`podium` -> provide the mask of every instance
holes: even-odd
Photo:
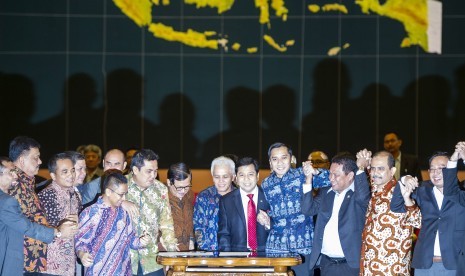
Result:
[[[245,252],[206,252],[200,251],[198,252],[160,252],[157,258],[157,262],[162,265],[171,267],[167,272],[167,276],[182,276],[187,275],[192,276],[197,275],[202,276],[213,275],[218,276],[222,275],[259,276],[281,276],[294,275],[289,267],[301,264],[302,260],[298,254],[289,253],[269,254],[262,252],[257,253]]]

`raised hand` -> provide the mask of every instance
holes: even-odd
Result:
[[[305,161],[302,163],[302,167],[304,174],[306,177],[319,174],[319,173],[318,169],[314,168],[311,161]]]
[[[359,168],[369,168],[371,161],[372,152],[366,149],[362,149],[364,150],[360,150],[356,155],[357,160],[356,163]]]
[[[404,199],[405,204],[406,206],[410,206],[414,205],[414,203],[410,196],[411,196],[412,192],[418,187],[418,181],[417,177],[408,176],[404,176],[406,177],[403,177],[403,182],[399,182],[400,186],[401,193]]]

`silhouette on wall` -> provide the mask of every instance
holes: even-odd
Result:
[[[442,150],[448,150],[454,146],[448,144],[449,139],[448,132],[450,121],[447,115],[447,110],[451,94],[449,82],[444,77],[437,75],[423,76],[407,85],[404,91],[404,95],[401,108],[404,138],[406,145],[402,147],[406,151],[416,153],[410,146],[415,142],[416,135],[418,135],[418,152],[419,160],[424,168],[426,165],[426,161],[431,154],[435,151]],[[418,133],[414,132],[416,127],[418,127]],[[416,113],[418,111],[418,122]]]
[[[258,91],[245,87],[237,87],[230,90],[226,95],[224,104],[227,118],[229,124],[229,128],[215,135],[206,141],[203,147],[202,162],[202,166],[208,167],[214,158],[226,153],[234,154],[238,156],[250,156],[254,158],[259,158],[260,144],[260,140],[259,103],[259,96]]]
[[[348,92],[351,87],[351,82],[348,70],[345,64],[337,59],[322,59],[315,67],[313,74],[313,83],[312,112],[303,118],[302,129],[302,151],[301,156],[307,156],[314,148],[318,148],[332,156],[341,150],[340,139],[341,116],[345,115],[344,109],[348,99]]]
[[[63,84],[63,101],[61,106],[61,112],[57,115],[35,125],[33,137],[42,145],[41,154],[44,165],[52,155],[67,150],[75,150],[79,145],[92,143],[93,144],[101,145],[103,141],[102,138],[102,110],[91,108],[97,96],[95,81],[87,73],[78,73],[70,76]]]
[[[453,112],[453,118],[454,116],[453,125],[453,133],[455,138],[452,142],[461,140],[461,141],[465,140],[465,64],[459,66],[455,71],[455,85],[458,93]]]
[[[293,125],[296,113],[295,91],[284,85],[277,84],[267,88],[263,93],[263,109],[262,118],[265,126],[263,130],[262,138],[262,154],[260,162],[265,168],[269,165],[267,152],[270,145],[276,142],[282,142],[290,145],[292,149],[297,149],[298,145],[299,133],[298,129]]]
[[[139,144],[143,145],[142,140],[142,131],[141,104],[141,99],[143,98],[142,83],[142,76],[131,69],[122,68],[114,70],[107,75],[106,82],[106,105],[103,116],[104,120],[104,143],[103,147],[104,151],[114,148],[125,149],[135,144]]]
[[[34,85],[32,81],[24,75],[3,73],[0,72],[0,118],[2,118],[2,125],[0,133],[0,155],[4,156],[8,156],[9,146],[10,141],[15,137],[19,135],[33,136],[32,126],[30,122],[35,110],[35,100]]]
[[[383,138],[385,133],[394,129],[397,129],[402,122],[401,118],[398,112],[393,112],[398,109],[400,101],[398,97],[393,96],[388,86],[380,83],[371,83],[363,91],[360,97],[349,101],[346,111],[346,115],[342,117],[343,132],[342,139],[342,148],[352,152],[356,152],[363,148],[366,148],[372,151],[377,151],[383,149]]]
[[[179,92],[168,95],[163,100],[159,109],[160,125],[154,126],[150,123],[146,121],[145,142],[146,146],[154,150],[160,157],[159,166],[165,168],[177,162],[184,162],[192,166],[198,166],[199,143],[197,138],[193,135],[194,125],[196,115],[195,108],[189,97]]]

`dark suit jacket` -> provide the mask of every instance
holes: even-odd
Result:
[[[370,198],[370,189],[365,172],[355,176],[354,185],[354,191],[348,190],[346,194],[338,214],[339,221],[338,228],[339,236],[344,255],[349,266],[353,268],[359,268],[360,262],[361,240],[365,222],[365,216]],[[319,194],[314,199],[311,191],[302,196],[302,210],[303,214],[312,216],[317,214],[317,219],[314,233],[313,246],[309,262],[310,268],[313,268],[318,262],[322,248],[323,236],[326,225],[331,217],[336,192],[330,191],[331,187],[320,188]]]
[[[219,220],[218,237],[219,251],[248,251],[247,244],[247,236],[246,221],[240,193],[240,189],[237,189],[221,197],[219,205]],[[269,231],[257,222],[257,233],[258,251],[265,251],[266,243]],[[264,196],[263,190],[259,187],[258,195],[257,214],[259,209],[260,210],[268,211],[270,207]]]
[[[444,198],[440,211],[433,191],[434,186],[431,181],[422,182],[420,187],[412,193],[412,197],[420,208],[422,217],[422,224],[419,236],[415,246],[412,263],[412,267],[418,269],[427,269],[431,267],[434,254],[434,244],[437,230],[439,230],[439,237],[442,260],[444,267],[449,270],[455,270],[457,267],[457,257],[461,246],[465,240],[465,207],[459,204],[456,198],[459,191],[457,176],[457,169],[443,169],[444,183]],[[394,212],[405,212],[404,201],[398,184],[395,189],[390,209]],[[446,193],[446,189],[452,189],[452,185],[457,188],[453,190]]]
[[[48,243],[52,242],[54,237],[54,229],[33,223],[22,214],[18,201],[16,199],[0,190],[0,275],[23,275],[24,259],[23,245],[24,241],[24,236],[28,236]]]
[[[465,191],[460,189],[457,185],[444,185],[444,195],[448,197],[452,201],[458,204],[465,208]],[[465,239],[464,235],[465,229],[462,228],[462,237],[461,241],[459,240],[455,241],[455,247],[459,247],[457,259],[457,275],[465,275]],[[462,212],[457,218],[457,220],[461,220],[461,222],[465,221],[465,213]],[[455,179],[451,182],[456,184],[457,178],[457,173],[449,176]]]
[[[408,175],[415,176],[417,177],[420,182],[422,178],[419,162],[417,157],[413,155],[407,154],[401,152],[401,159],[400,176]]]

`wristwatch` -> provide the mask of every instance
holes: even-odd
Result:
[[[57,228],[56,230],[57,230],[55,234],[56,239],[57,238],[60,238],[62,235],[61,231]]]

